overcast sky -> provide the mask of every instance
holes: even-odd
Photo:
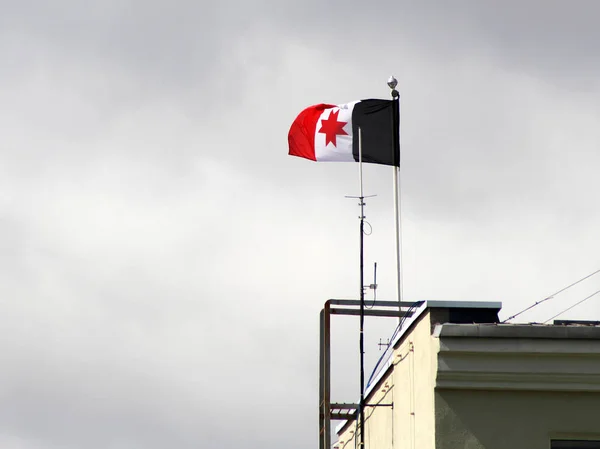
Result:
[[[294,117],[307,105],[390,96],[385,80],[394,73],[402,96],[402,182],[404,299],[503,301],[503,319],[599,268],[600,116],[600,5],[594,0],[408,2],[231,0],[219,2],[136,0],[74,1],[0,1],[0,447],[9,449],[152,448],[305,448],[317,445],[318,377],[318,314],[326,298],[358,296],[358,226],[356,201],[343,198],[358,193],[356,164],[319,164],[287,156],[287,132]],[[365,168],[365,193],[378,195],[367,203],[367,216],[374,233],[366,239],[366,264],[379,263],[379,299],[395,297],[391,168],[371,165]],[[346,317],[335,330],[334,401],[356,401],[356,321]],[[600,288],[600,278],[594,277],[518,318],[541,322]],[[367,322],[369,362],[379,356],[375,342],[388,336],[390,325]],[[600,296],[561,317],[600,320]]]

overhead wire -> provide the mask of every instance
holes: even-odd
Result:
[[[557,295],[580,283],[598,273],[600,273],[600,269],[594,272],[563,288],[549,296],[541,300],[536,302],[532,305],[521,311],[513,315],[501,322],[503,324],[530,310],[540,304],[553,298]]]
[[[586,301],[596,295],[600,293],[600,289],[594,293],[590,295],[576,303],[564,310],[550,318],[545,321],[544,320],[544,324],[548,323],[549,321],[553,320],[564,313],[570,310]]]

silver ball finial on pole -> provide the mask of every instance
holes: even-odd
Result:
[[[397,79],[392,75],[393,76],[390,76],[387,82],[388,86],[391,88],[389,89],[395,89],[398,83]]]

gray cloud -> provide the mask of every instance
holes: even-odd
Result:
[[[0,55],[5,62],[0,73],[0,295],[0,446],[17,449],[66,448],[281,446],[302,447],[316,443],[317,313],[326,298],[356,295],[356,204],[343,196],[356,193],[356,166],[312,163],[287,156],[286,133],[295,115],[308,104],[388,96],[385,78],[394,72],[401,80],[405,290],[406,299],[504,300],[506,316],[596,269],[598,214],[592,208],[597,190],[598,100],[595,3],[533,2],[502,5],[478,2],[419,4],[325,2],[286,3],[265,1],[211,5],[189,2],[105,2],[94,6],[66,1],[45,5],[38,2],[0,3]],[[370,166],[365,169],[367,192],[379,194],[366,208],[375,233],[367,239],[367,263],[380,262],[381,298],[394,297],[390,169]],[[335,393],[340,400],[353,400],[357,385],[355,335],[355,321],[340,322],[336,337]],[[594,279],[523,318],[541,321],[592,292],[598,281]],[[373,322],[368,329],[368,363],[377,359],[376,343],[394,325]],[[597,317],[597,301],[573,310],[572,317]]]

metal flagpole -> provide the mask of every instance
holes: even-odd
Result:
[[[396,266],[397,281],[396,284],[397,300],[401,303],[403,299],[402,272],[402,254],[401,250],[402,246],[401,225],[401,207],[400,184],[400,169],[399,165],[400,151],[400,137],[399,133],[400,115],[400,108],[399,93],[396,89],[398,81],[391,75],[387,83],[391,90],[391,94],[392,98],[395,103],[393,109],[393,139],[394,151],[398,159],[397,165],[393,166],[393,192],[394,210],[395,232]]]
[[[364,309],[365,305],[364,300],[364,240],[364,208],[365,204],[364,199],[363,182],[362,140],[361,129],[358,129],[359,149],[359,174],[360,194],[359,198],[360,214],[360,273],[360,333],[359,337],[360,357],[360,401],[359,405],[360,421],[360,449],[364,449],[364,407],[365,403],[364,394]]]

